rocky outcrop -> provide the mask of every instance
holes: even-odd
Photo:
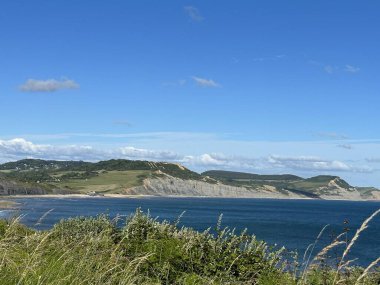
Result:
[[[201,181],[191,180],[184,180],[167,175],[164,177],[151,179],[145,179],[143,185],[126,189],[124,193],[128,195],[141,195],[164,196],[187,196],[210,197],[243,198],[270,198],[287,199],[291,198],[295,199],[316,198],[330,200],[376,200],[380,198],[380,191],[374,191],[374,195],[367,195],[367,197],[362,197],[360,192],[356,188],[352,187],[348,189],[341,186],[336,181],[332,181],[328,186],[319,188],[317,193],[309,193],[304,191],[300,191],[283,189],[278,189],[270,185],[266,185],[256,188],[238,187],[217,183],[213,184]]]
[[[27,187],[14,182],[6,181],[8,182],[2,181],[0,181],[0,196],[13,195],[40,195],[47,194],[45,189],[34,187]]]

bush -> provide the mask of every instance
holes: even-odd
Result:
[[[96,217],[80,217],[61,221],[48,231],[35,231],[22,226],[17,219],[10,221],[0,220],[0,284],[110,284],[244,284],[267,285],[334,285],[338,284],[347,285],[378,285],[380,280],[378,271],[367,272],[362,268],[346,267],[338,272],[335,268],[314,266],[306,266],[303,272],[297,274],[295,270],[289,270],[297,267],[293,259],[287,260],[284,250],[269,248],[267,244],[244,232],[237,234],[228,228],[220,229],[220,222],[214,235],[209,231],[199,232],[167,222],[160,222],[143,213],[138,209],[135,214],[128,218],[123,227],[116,227],[117,222],[104,215]]]

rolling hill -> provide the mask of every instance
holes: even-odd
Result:
[[[353,187],[337,176],[330,176],[322,175],[305,179],[298,176],[289,174],[275,175],[263,175],[239,172],[216,170],[207,171],[200,174],[190,170],[180,164],[162,162],[138,161],[117,159],[97,162],[41,160],[35,159],[27,159],[18,161],[0,164],[0,195],[67,194],[86,194],[99,195],[114,194],[137,195],[174,196],[238,197],[285,198],[349,199],[380,199],[379,190],[370,187],[364,188]]]

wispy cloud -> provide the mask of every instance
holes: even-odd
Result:
[[[55,79],[40,80],[32,79],[28,79],[25,83],[20,86],[20,90],[24,92],[52,92],[65,89],[77,89],[81,86],[77,83],[73,80],[67,79],[63,79],[59,80]]]
[[[352,150],[353,148],[354,147],[350,144],[341,144],[337,145],[337,147],[349,150]]]
[[[192,78],[198,86],[205,87],[221,87],[221,85],[213,80],[211,79],[207,79],[194,76]]]
[[[360,68],[349,64],[346,64],[344,67],[331,64],[328,64],[313,60],[310,60],[309,63],[318,67],[322,68],[326,73],[331,74],[337,73],[339,72],[356,73],[360,71]]]
[[[290,157],[286,157],[274,155],[271,155],[268,160],[274,167],[288,168],[288,169],[308,171],[323,171],[336,172],[340,171],[347,172],[372,172],[373,170],[368,167],[360,167],[349,165],[348,163],[336,160],[327,160],[316,157],[302,156]]]
[[[63,133],[41,134],[25,134],[17,135],[17,137],[21,137],[30,140],[47,141],[53,140],[72,139],[76,139],[78,138],[83,139],[99,138],[116,139],[126,139],[142,141],[150,141],[148,142],[157,141],[173,141],[196,140],[207,140],[216,138],[216,135],[212,133],[181,132],[180,132],[142,132],[138,133]],[[10,139],[16,136],[2,136],[0,139]]]
[[[351,73],[356,73],[360,71],[360,68],[352,66],[353,65],[347,65],[349,64],[345,65],[344,71]]]
[[[253,58],[253,61],[257,62],[270,61],[274,61],[284,59],[286,56],[283,54],[279,54],[279,55],[264,57],[259,57]]]
[[[115,125],[124,126],[131,127],[132,125],[129,121],[123,120],[117,120],[119,121],[114,121],[113,124]]]
[[[335,132],[320,132],[316,134],[318,135],[317,136],[324,138],[339,140],[344,140],[349,138],[348,136],[344,134],[340,134]]]
[[[204,18],[201,15],[199,11],[196,7],[192,6],[185,6],[184,9],[187,14],[191,20],[195,22],[199,22],[203,21]]]
[[[324,71],[329,74],[333,74],[338,68],[330,65],[325,65],[324,67]]]
[[[366,161],[372,163],[380,163],[380,157],[373,157],[371,158],[367,158]]]

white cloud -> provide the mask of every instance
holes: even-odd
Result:
[[[123,147],[118,150],[116,150],[115,154],[120,153],[121,156],[127,158],[134,159],[155,160],[160,160],[171,161],[179,159],[180,157],[177,153],[169,151],[163,151],[151,150],[143,149],[132,147]]]
[[[370,172],[373,170],[368,167],[355,167],[344,162],[336,160],[325,160],[317,157],[307,156],[287,157],[272,155],[268,158],[268,162],[275,167],[292,169],[293,170],[318,171],[341,172],[339,171],[350,172]]]
[[[201,22],[203,19],[199,11],[196,7],[190,6],[185,6],[184,9],[185,11],[192,21],[197,22]]]
[[[28,79],[25,83],[20,86],[20,90],[26,92],[52,92],[65,89],[77,89],[79,88],[79,84],[72,80],[68,79],[63,79],[59,80],[55,79],[41,80],[32,79]]]
[[[218,167],[226,166],[227,163],[228,165],[228,160],[221,158],[214,154],[201,154],[203,155],[195,156],[189,155],[184,157],[181,162],[188,164],[198,166],[220,166]]]
[[[46,159],[71,160],[93,160],[102,159],[106,157],[106,153],[100,150],[95,149],[91,146],[79,145],[81,146],[76,145],[56,146],[44,144],[35,144],[22,138],[17,138],[9,140],[0,140],[0,160],[10,160],[21,159],[27,157]]]
[[[344,71],[351,73],[356,73],[360,71],[360,68],[352,66],[353,65],[347,65],[349,64],[345,65]]]
[[[182,158],[174,152],[168,151],[141,149],[127,146],[105,150],[85,145],[60,145],[60,146],[45,144],[35,144],[22,138],[15,138],[17,139],[5,140],[0,140],[0,161],[16,160],[26,158],[52,159],[57,160],[83,160],[94,161],[115,158],[120,158],[144,160],[162,160],[173,161]]]
[[[227,155],[220,153],[204,153],[204,154],[196,156],[189,155],[184,157],[180,162],[197,168],[205,168],[216,167],[220,169],[237,170],[245,170],[250,171],[263,169],[264,165],[262,163],[261,159],[239,156],[235,156]]]
[[[195,81],[198,86],[205,87],[220,87],[220,84],[211,79],[207,79],[194,76],[193,75],[193,80]]]

